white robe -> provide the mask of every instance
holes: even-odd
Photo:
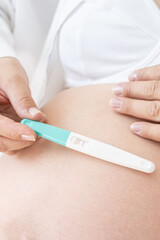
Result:
[[[78,6],[84,0],[59,0],[26,0],[0,0],[0,57],[11,56],[18,58],[23,65],[29,77],[32,94],[37,104],[41,105],[48,100],[46,96],[47,73],[47,69],[50,55],[54,47],[57,34],[61,26],[72,10]],[[53,78],[57,81],[54,83],[53,96],[62,89],[64,83],[60,84],[59,83],[56,75],[52,74]],[[53,70],[55,67],[53,64]]]
[[[59,77],[57,61],[57,37],[61,27],[74,10],[80,6],[85,0],[27,0],[0,0],[0,56],[15,56],[21,61],[26,70],[30,80],[30,85],[33,96],[39,106],[43,105],[49,99],[48,96],[54,95],[63,88],[63,78]],[[143,28],[159,39],[160,25],[157,25],[157,19],[160,19],[157,7],[157,16],[153,18],[149,11],[143,13],[143,17],[144,23],[142,20],[142,12],[139,11],[138,6],[139,0],[99,0],[108,4],[113,4],[116,2],[115,6],[119,8],[123,7],[124,12],[126,8],[126,14],[130,15],[134,15],[134,20],[139,27]],[[154,49],[150,52],[146,58],[136,66],[120,73],[110,77],[110,81],[127,81],[128,74],[137,68],[138,68],[159,63],[160,59],[156,57],[160,50],[160,42],[158,42]],[[48,66],[52,56],[52,73],[50,77],[48,74]],[[48,83],[50,78],[52,78],[52,84]],[[149,19],[147,26],[146,24],[146,19]],[[47,94],[49,90],[51,90],[51,94]],[[151,0],[140,0],[143,1],[153,1]],[[50,85],[50,89],[46,88]],[[136,6],[136,11],[134,10]]]

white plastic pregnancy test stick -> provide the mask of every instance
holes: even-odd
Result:
[[[100,159],[105,161],[120,165],[125,167],[140,171],[147,173],[151,173],[155,170],[155,166],[152,162],[132,154],[112,146],[81,135],[76,133],[72,132],[43,123],[27,119],[22,119],[21,123],[26,125],[31,128],[36,132],[36,134],[44,138],[64,146],[69,148],[86,154]]]

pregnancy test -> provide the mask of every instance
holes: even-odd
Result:
[[[147,173],[151,173],[155,171],[155,166],[153,162],[147,160],[115,147],[101,142],[85,136],[69,131],[53,126],[39,122],[27,119],[23,119],[21,122],[35,131],[35,133],[41,137],[54,142],[61,145],[77,151],[97,158],[105,161],[136,170]]]

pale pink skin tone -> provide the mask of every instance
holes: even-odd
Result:
[[[129,77],[129,81],[135,81],[135,82],[119,84],[116,87],[116,89],[113,89],[114,95],[121,98],[112,99],[112,107],[116,112],[124,114],[138,117],[145,120],[144,121],[135,122],[135,124],[131,126],[131,131],[136,134],[144,138],[152,139],[152,140],[160,142],[160,126],[156,124],[145,122],[148,120],[158,123],[160,122],[160,65],[142,69],[133,72]],[[154,0],[158,7],[160,8],[160,0]],[[118,90],[117,87],[121,87],[122,88]],[[117,104],[120,106],[117,109]],[[138,101],[133,99],[140,99]],[[113,103],[116,99],[115,104]]]
[[[129,76],[130,82],[121,83],[116,85],[112,90],[115,96],[110,102],[112,109],[119,113],[134,116],[140,118],[140,120],[131,125],[131,131],[136,134],[144,138],[151,139],[155,141],[160,142],[160,124],[156,124],[160,122],[160,65],[155,65],[157,66],[153,66],[135,71],[134,73]]]
[[[154,0],[158,7],[160,8],[160,0]]]
[[[151,160],[156,164],[156,172],[150,175],[144,174],[95,159],[67,149],[55,144],[41,139],[32,146],[21,151],[14,156],[2,156],[0,163],[0,240],[16,240],[24,238],[28,240],[51,240],[55,239],[70,240],[104,240],[108,239],[117,240],[146,240],[157,239],[160,234],[160,192],[159,188],[160,176],[159,172],[160,168],[159,159],[160,152],[159,139],[159,128],[149,132],[151,134],[146,134],[150,126],[143,125],[143,129],[137,134],[145,138],[155,139],[158,143],[136,137],[129,130],[129,126],[138,119],[115,114],[109,107],[112,85],[97,86],[74,89],[61,93],[42,109],[48,116],[48,123],[69,129],[118,147]],[[30,94],[27,76],[19,62],[13,58],[0,59],[1,72],[0,77],[0,103],[7,104],[11,103],[9,109],[1,105],[0,138],[0,150],[8,154],[12,154],[23,148],[33,144],[33,139],[37,137],[32,130],[11,120],[19,121],[25,117],[41,121],[45,120],[45,114],[37,113],[32,117],[27,110],[32,107],[37,108]],[[146,81],[155,79],[155,72],[148,68],[149,80],[147,76],[141,90],[147,85]],[[122,113],[137,116],[137,112],[133,108],[133,111]],[[134,85],[124,85],[133,93]],[[22,140],[22,135],[30,137],[30,141]],[[143,112],[144,106],[140,106],[139,113]],[[160,7],[160,0],[155,1]],[[146,118],[146,113],[139,116]],[[121,97],[131,97],[126,94]],[[146,99],[145,93],[141,98]],[[137,96],[132,94],[132,98]]]
[[[115,113],[109,106],[109,102],[112,95],[111,90],[113,85],[106,84],[72,89],[62,92],[43,108],[44,113],[48,115],[48,123],[60,127],[94,138],[103,142],[108,143],[152,161],[156,164],[156,172],[152,174],[145,174],[96,159],[68,149],[54,143],[41,139],[30,147],[21,151],[14,156],[3,156],[0,161],[0,240],[17,240],[23,238],[29,240],[51,240],[55,239],[68,240],[80,240],[84,239],[89,240],[104,240],[108,239],[117,240],[147,240],[156,239],[160,234],[160,190],[159,186],[160,182],[160,164],[159,160],[160,152],[160,144],[149,140],[143,139],[133,134],[129,130],[129,125],[137,119]]]
[[[18,60],[12,57],[5,57],[0,59],[0,113],[1,111],[0,120],[0,152],[4,152],[7,154],[15,154],[18,150],[31,145],[36,141],[36,135],[32,130],[25,126],[15,122],[19,121],[23,118],[29,118],[35,120],[41,121],[45,121],[46,117],[42,112],[35,111],[37,107],[31,95],[28,83],[28,79],[26,74],[22,66]],[[141,124],[142,131],[138,131],[138,134],[145,138],[147,137],[154,140],[159,141],[159,134],[160,130],[155,129],[155,125],[150,131],[151,133],[149,136],[145,134],[150,127],[145,124]],[[131,112],[123,111],[123,113],[133,115],[137,115],[136,109]],[[151,77],[151,79],[155,79],[154,76],[155,71],[151,76],[152,70],[148,73]],[[158,7],[160,7],[160,0],[154,0]],[[142,105],[138,107],[143,110],[143,106]],[[146,115],[144,112],[143,116],[146,120]],[[160,80],[160,74],[158,74],[158,80]],[[158,132],[155,137],[154,132]],[[146,98],[143,95],[141,99]],[[127,103],[129,107],[132,104]],[[144,88],[142,86],[141,90]],[[159,72],[159,70],[155,72]]]
[[[29,88],[28,79],[26,74],[22,66],[16,58],[10,57],[0,58],[0,119],[0,152],[4,152],[8,154],[12,154],[16,151],[20,149],[24,148],[33,144],[37,137],[33,130],[24,125],[20,124],[19,121],[24,118],[27,118],[39,121],[45,121],[45,114],[38,110],[38,108],[35,103],[32,97],[31,98],[31,93]]]

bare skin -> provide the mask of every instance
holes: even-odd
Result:
[[[154,0],[158,7],[160,8],[160,0]]]
[[[115,87],[112,90],[115,96],[110,102],[112,109],[119,113],[137,117],[140,118],[140,122],[134,122],[130,127],[131,131],[141,137],[150,139],[155,141],[160,142],[160,83],[160,64],[137,70],[133,73],[129,77],[130,82],[126,82],[120,83]]]
[[[21,149],[33,144],[36,140],[36,135],[33,130],[30,129],[24,125],[22,125],[18,122],[23,118],[27,118],[39,121],[44,121],[46,116],[38,109],[31,95],[31,92],[29,88],[29,83],[27,75],[19,61],[15,58],[11,57],[1,57],[0,60],[0,152],[4,152],[7,154],[13,154],[20,149]]]
[[[113,85],[98,85],[66,90],[58,95],[42,109],[48,116],[48,123],[60,127],[77,132],[115,146],[150,160],[156,164],[156,171],[152,174],[145,174],[96,159],[68,149],[54,143],[41,139],[33,145],[28,148],[22,150],[14,156],[2,156],[0,164],[0,240],[19,240],[23,239],[32,240],[51,240],[55,239],[62,240],[133,240],[160,240],[160,163],[160,144],[155,142],[138,137],[129,131],[129,127],[135,118],[117,114],[109,108],[109,103]]]

